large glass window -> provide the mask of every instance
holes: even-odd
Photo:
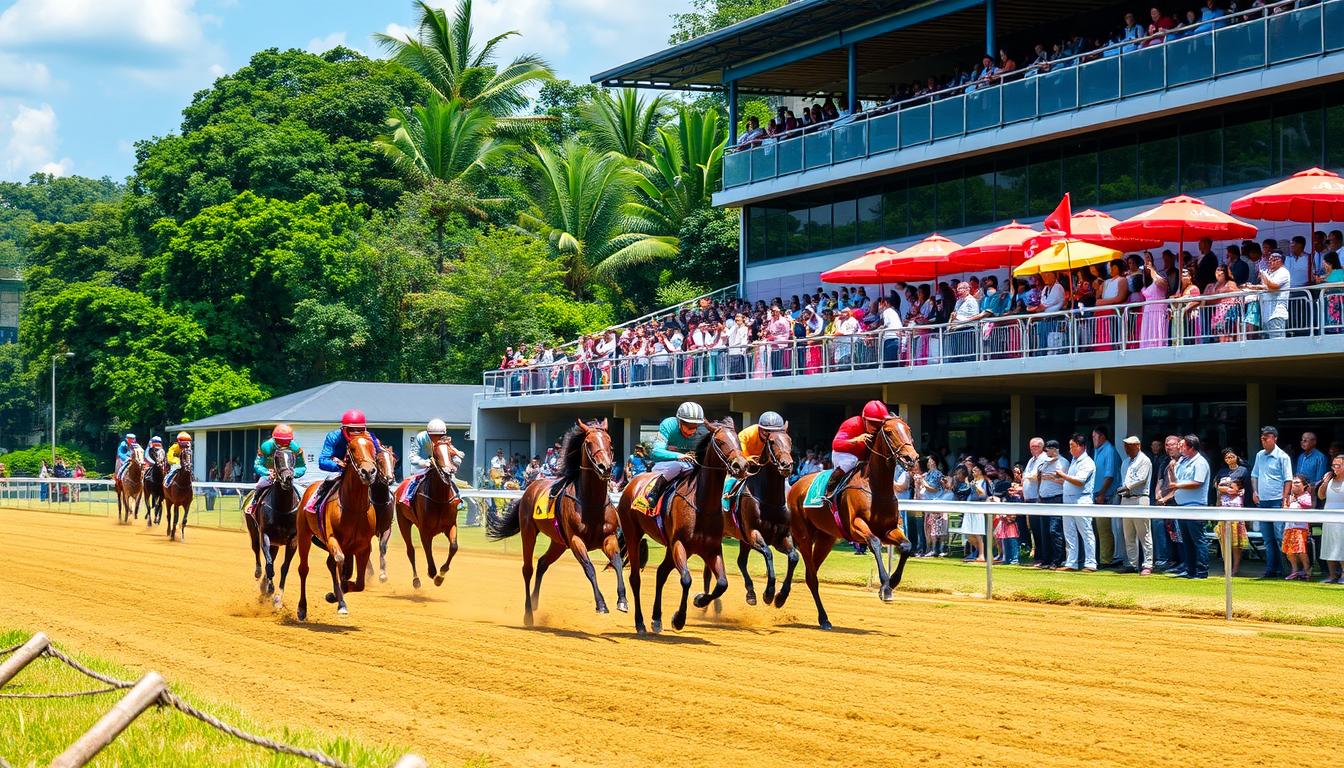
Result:
[[[853,199],[836,201],[831,207],[833,220],[833,234],[832,247],[837,248],[853,246],[856,242],[857,208],[857,201]]]
[[[946,231],[959,228],[964,226],[963,206],[964,202],[964,191],[963,182],[960,177],[955,177],[937,184],[937,231]]]
[[[748,241],[748,260],[766,258],[766,219],[769,209],[762,207],[756,207],[750,209],[746,217]]]
[[[1127,137],[1117,141],[1115,145],[1103,148],[1098,152],[1099,194],[1098,204],[1108,205],[1137,199],[1137,155],[1136,146],[1132,139]]]
[[[822,251],[832,249],[832,209],[830,205],[820,205],[810,209],[807,231],[807,235],[810,251]]]
[[[1025,218],[1027,198],[1027,169],[1025,165],[1001,167],[995,174],[995,207],[996,219],[1003,220],[1018,218]]]
[[[1178,138],[1169,132],[1141,135],[1138,142],[1138,199],[1166,198],[1176,194],[1178,186]]]
[[[964,181],[964,206],[965,226],[971,226],[994,222],[994,189],[995,177],[992,164],[983,164],[968,168]]]
[[[807,208],[788,211],[787,217],[786,230],[787,239],[786,246],[787,255],[792,256],[809,252],[808,241],[808,230],[809,213]]]
[[[787,255],[787,248],[789,228],[792,221],[791,217],[785,209],[777,208],[771,208],[766,217],[766,240],[767,258],[780,258]]]
[[[1221,131],[1216,129],[1182,134],[1180,138],[1180,184],[1182,191],[1189,193],[1223,186],[1223,179]]]
[[[903,185],[899,185],[897,189],[884,193],[882,197],[883,239],[892,241],[905,238],[909,233],[909,225],[907,213],[907,192]]]
[[[1329,106],[1325,111],[1325,126],[1326,164],[1329,168],[1338,170],[1344,168],[1344,105]]]
[[[860,198],[857,202],[858,227],[857,242],[861,244],[873,243],[882,240],[882,198],[879,194]]]
[[[1245,121],[1228,121],[1223,130],[1224,184],[1231,185],[1259,182],[1271,178],[1271,127],[1269,118]]]
[[[1273,124],[1273,134],[1276,175],[1286,176],[1321,164],[1323,155],[1322,110],[1317,109],[1275,117]]]
[[[937,220],[935,216],[937,195],[935,185],[927,179],[923,179],[920,183],[913,183],[909,189],[909,206],[910,236],[918,236],[933,232],[937,226]]]
[[[1070,193],[1073,208],[1079,210],[1099,205],[1097,187],[1098,159],[1093,142],[1084,142],[1066,148],[1062,162],[1063,182],[1063,190]]]
[[[1058,204],[1062,196],[1062,161],[1057,151],[1048,155],[1033,153],[1028,172],[1028,215],[1037,216],[1049,214]]]

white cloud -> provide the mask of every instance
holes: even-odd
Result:
[[[0,44],[11,49],[48,51],[71,57],[113,58],[143,66],[152,63],[162,65],[198,51],[206,43],[200,15],[196,13],[193,0],[17,0],[0,15]]]
[[[414,39],[415,35],[415,29],[395,23],[389,23],[384,30],[384,34],[399,40]]]
[[[50,87],[52,82],[49,70],[44,63],[25,57],[0,51],[0,94],[31,93],[43,92]]]
[[[347,45],[346,41],[347,35],[345,31],[331,33],[323,37],[315,37],[309,40],[305,48],[308,52],[318,54],[323,53],[335,47]]]
[[[19,103],[14,116],[7,124],[8,139],[4,151],[4,177],[12,179],[22,179],[36,171],[60,175],[69,173],[73,164],[69,157],[57,159],[58,139],[58,120],[52,107],[45,103],[36,108]]]

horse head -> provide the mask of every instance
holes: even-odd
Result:
[[[357,478],[363,485],[368,486],[372,484],[377,474],[374,443],[367,433],[352,435],[348,442],[348,448],[347,469],[353,470]]]
[[[702,465],[710,469],[724,469],[735,478],[742,479],[746,477],[750,463],[742,454],[734,422],[730,416],[720,421],[706,421],[705,426],[709,432],[707,450],[702,451],[703,456],[699,459]]]
[[[787,478],[793,474],[794,464],[792,449],[792,442],[788,432],[788,423],[785,421],[784,428],[776,430],[761,430],[764,445],[763,456],[766,465],[774,467],[780,476]]]
[[[918,465],[919,455],[914,443],[910,426],[898,416],[893,415],[885,419],[871,450],[875,455],[891,461],[899,461],[908,472]]]
[[[615,457],[608,429],[607,418],[590,425],[579,419],[577,423],[583,434],[583,442],[582,467],[596,473],[603,482],[609,481],[615,464]]]
[[[179,449],[179,463],[178,476],[184,476],[190,481],[193,477],[192,472],[193,468],[192,449],[184,446]]]
[[[275,475],[275,485],[285,491],[291,491],[293,484],[296,461],[294,452],[288,448],[279,448],[274,451]]]
[[[454,465],[451,438],[446,436],[433,444],[431,460],[433,469],[442,481],[447,484],[453,484],[452,476],[455,470]]]
[[[142,464],[145,456],[143,448],[138,444],[131,447],[131,459],[137,464]]]
[[[394,450],[389,447],[384,446],[377,453],[374,459],[376,467],[376,479],[381,483],[390,487],[395,485],[396,468],[397,458]]]

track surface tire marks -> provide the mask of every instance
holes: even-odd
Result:
[[[903,595],[886,606],[862,589],[822,585],[836,631],[817,631],[810,596],[800,582],[785,610],[743,606],[735,577],[721,615],[692,609],[686,630],[643,641],[633,636],[628,614],[594,615],[590,588],[568,554],[547,574],[537,629],[523,629],[519,559],[462,550],[442,588],[412,589],[401,542],[389,547],[389,581],[349,597],[350,617],[342,619],[321,598],[330,582],[321,561],[310,574],[311,622],[302,625],[258,602],[246,533],[197,529],[187,544],[168,542],[161,532],[94,519],[4,509],[0,514],[0,625],[45,630],[65,646],[143,669],[153,668],[201,695],[234,702],[261,722],[314,728],[419,751],[448,766],[486,755],[493,765],[726,765],[773,761],[844,767],[884,755],[900,764],[948,766],[1142,766],[1219,761],[1234,753],[1241,765],[1289,765],[1317,761],[1344,738],[1336,697],[1344,682],[1344,632],[1047,606]],[[298,599],[298,574],[292,570],[284,601],[291,612]],[[608,600],[615,599],[612,573],[599,576]]]

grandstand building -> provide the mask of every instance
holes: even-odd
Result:
[[[749,20],[597,74],[592,80],[605,86],[711,92],[726,98],[734,127],[715,205],[742,210],[740,294],[767,301],[817,289],[819,274],[882,244],[900,250],[935,232],[964,245],[1012,219],[1038,226],[1068,191],[1075,212],[1096,207],[1122,220],[1179,193],[1195,196],[1224,212],[1233,199],[1308,167],[1344,170],[1344,0],[1287,2],[1228,15],[1153,37],[1108,45],[1130,11],[1147,30],[1150,4],[1104,0],[866,0],[799,0]],[[1295,290],[1286,337],[1268,338],[1251,330],[1215,335],[1210,314],[1201,326],[1175,323],[1166,344],[1138,344],[1140,311],[1124,311],[1114,322],[1088,315],[1039,329],[1022,320],[1017,332],[980,325],[957,357],[949,330],[921,364],[877,365],[830,343],[819,371],[799,346],[744,357],[745,371],[722,359],[716,375],[688,375],[678,362],[670,376],[618,386],[573,386],[562,372],[485,372],[485,391],[476,398],[473,434],[527,441],[538,454],[576,417],[611,417],[618,448],[627,449],[683,399],[699,399],[709,412],[750,420],[767,408],[788,417],[799,445],[823,445],[838,422],[872,397],[899,407],[926,448],[1023,454],[1030,433],[1063,438],[1076,429],[1101,423],[1148,440],[1175,431],[1197,431],[1212,445],[1255,450],[1259,425],[1274,422],[1288,434],[1312,428],[1324,446],[1344,438],[1344,397],[1337,372],[1344,363],[1344,335],[1323,291]],[[739,148],[739,105],[760,97],[791,105],[834,99],[842,114],[830,123]],[[947,89],[946,82],[1002,50],[1017,64],[1012,72],[996,79]],[[1033,50],[1085,39],[1089,53],[1033,65]],[[1254,222],[1287,251],[1289,237],[1309,234],[1307,224]],[[911,83],[935,82],[934,92],[915,95]],[[1204,7],[1188,0],[1169,13]],[[1102,344],[1101,322],[1115,323]]]

